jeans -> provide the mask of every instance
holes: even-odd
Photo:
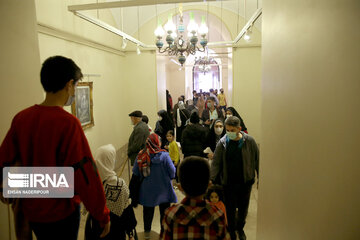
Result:
[[[230,234],[232,240],[236,240],[236,231],[238,231],[239,236],[241,240],[246,240],[246,236],[243,230],[245,224],[246,216],[247,216],[251,192],[253,182],[248,183],[240,185],[228,186],[224,186],[224,193],[226,210],[227,214],[229,234]],[[238,211],[235,211],[237,207]]]
[[[143,212],[144,230],[145,232],[149,232],[151,231],[151,227],[154,214],[154,211],[155,207],[149,207],[143,206]],[[165,210],[169,207],[170,207],[170,203],[163,203],[159,205],[160,215],[160,224],[162,230],[162,218],[163,220]]]
[[[59,239],[73,240],[77,240],[80,221],[80,206],[77,206],[74,212],[69,216],[64,219],[54,222],[30,222],[30,226],[36,236],[38,240],[46,240],[50,239],[55,240]]]

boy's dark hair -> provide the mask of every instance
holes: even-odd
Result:
[[[53,56],[46,59],[42,65],[40,76],[42,85],[45,91],[55,93],[64,88],[67,83],[68,82],[73,79],[74,80],[74,84],[84,76],[81,72],[81,69],[77,66],[73,60],[62,56]]]
[[[142,121],[146,123],[147,125],[149,121],[149,120],[147,116],[148,115],[142,115]]]
[[[227,118],[225,122],[225,125],[236,127],[240,127],[241,122],[239,118],[235,116],[231,116]]]
[[[206,100],[212,100],[210,101],[216,102],[215,98],[214,97],[210,97]]]
[[[210,167],[207,161],[203,158],[195,156],[191,156],[185,158],[180,164],[178,171],[179,181],[183,190],[188,196],[192,197],[196,197],[206,193],[210,178]]]
[[[173,130],[169,130],[166,135],[169,134],[173,136],[174,136],[174,131]]]
[[[209,187],[205,198],[210,201],[210,196],[212,192],[216,192],[219,197],[219,201],[224,201],[223,198],[223,190],[222,186],[218,185],[213,185]]]

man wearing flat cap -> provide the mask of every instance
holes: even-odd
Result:
[[[128,156],[131,162],[132,167],[139,151],[145,147],[145,143],[147,138],[149,135],[149,129],[146,123],[142,121],[142,112],[137,110],[129,114],[132,124],[134,127],[132,134],[130,136],[128,146]]]

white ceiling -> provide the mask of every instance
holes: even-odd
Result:
[[[116,22],[118,28],[128,34],[132,35],[137,32],[138,26],[138,7],[127,7],[122,10],[124,16],[121,16],[121,8],[114,8],[110,9],[113,15]],[[228,1],[223,1],[209,2],[210,6],[221,7],[226,10],[231,11],[237,14],[238,12],[241,17],[245,16],[244,9],[244,1],[246,1],[246,19],[248,20],[256,10],[258,7],[262,7],[262,0],[232,0]],[[140,27],[147,22],[156,16],[156,8],[154,4],[149,6],[139,6],[139,25]],[[158,14],[166,12],[172,9],[178,8],[178,4],[162,4],[157,6],[157,10]],[[261,19],[258,19],[255,25],[261,32]],[[198,5],[202,4],[207,7],[207,2],[202,3],[194,3]],[[182,5],[185,6],[193,5],[194,4],[188,3]],[[117,0],[107,0],[106,2],[119,1]],[[121,19],[124,19],[123,24],[121,23]],[[211,31],[212,25],[208,25],[211,27],[209,28]],[[195,19],[199,22],[200,22],[200,19]],[[215,41],[212,38],[211,41]],[[156,27],[154,25],[154,30]]]

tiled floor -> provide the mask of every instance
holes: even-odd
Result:
[[[257,191],[255,183],[252,191],[247,221],[245,228],[245,232],[247,236],[247,240],[256,240],[256,229],[257,207]],[[138,234],[139,240],[144,239],[144,228],[143,221],[142,206],[140,205],[134,209],[135,213],[138,223],[136,229]],[[152,225],[151,239],[158,239],[160,231],[160,216],[158,206],[155,210],[154,218]],[[80,225],[78,240],[83,240],[84,236],[85,220],[86,216],[82,214]],[[185,197],[179,190],[175,190],[179,202]],[[128,171],[126,166],[123,173],[123,177],[128,183]]]

